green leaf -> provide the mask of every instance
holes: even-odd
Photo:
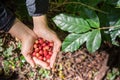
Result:
[[[100,30],[92,30],[91,34],[90,32],[89,35],[90,33],[88,40],[87,38],[87,42],[86,45],[89,52],[94,52],[100,47],[101,41],[101,35]]]
[[[81,7],[85,7],[85,6],[78,4],[69,4],[65,6],[66,9],[65,10],[69,12],[76,13],[80,11],[81,9]],[[76,2],[84,4],[92,7],[93,6],[95,6],[102,1],[104,0],[85,0],[87,1],[81,0],[68,0],[71,2]]]
[[[105,1],[109,4],[111,4],[117,7],[118,8],[120,8],[120,0],[107,0]]]
[[[11,47],[6,48],[3,53],[4,57],[8,57],[12,55],[13,55],[13,51],[12,53],[13,49],[13,46],[9,46]]]
[[[120,34],[120,19],[119,19],[114,26],[116,27],[109,29],[111,38],[112,40],[112,44],[117,45],[115,46],[119,46],[118,42],[116,40],[117,36],[119,36]]]
[[[108,14],[107,17],[108,17],[110,26],[112,26],[116,25],[116,24],[120,18],[120,9],[111,8],[110,6],[109,16]]]
[[[58,3],[63,3],[65,1],[63,0],[58,0]]]
[[[38,73],[40,74],[40,75],[44,73],[44,71],[41,67]]]
[[[69,4],[65,6],[65,8],[66,12],[73,13],[71,14],[78,13],[81,11],[81,7],[83,6],[79,5],[73,4]]]
[[[66,52],[70,52],[68,51],[72,52],[78,49],[88,38],[89,32],[82,34],[77,34],[73,33],[68,35],[65,39],[62,45],[62,51]]]
[[[22,43],[19,41],[17,45],[17,48],[21,49],[22,47]]]
[[[91,27],[95,28],[99,28],[100,26],[99,18],[98,17],[94,11],[87,8],[84,8],[85,13],[87,17],[86,18],[86,19]]]
[[[100,26],[100,22],[98,17],[95,12],[95,11],[92,10],[84,7],[82,7],[79,5],[80,6],[76,5],[75,4],[74,9],[71,10],[74,12],[79,12],[81,18],[85,18],[83,19],[85,20],[89,23],[90,27],[97,28],[101,27]],[[71,5],[67,6],[71,9]]]
[[[23,62],[21,63],[25,63],[26,61],[24,57],[25,56],[20,56],[20,60]]]
[[[81,0],[82,2],[91,6],[95,6],[96,5],[102,1],[104,0]]]
[[[57,26],[61,29],[65,31],[77,33],[81,33],[89,31],[91,29],[88,23],[82,18],[70,16],[63,14],[62,14],[55,16],[53,19],[53,20]]]
[[[119,44],[119,42],[116,41],[116,38],[120,36],[119,33],[120,35],[120,10],[115,8],[110,8],[109,15],[107,15],[109,21],[109,25],[112,26],[108,31],[109,31],[111,39],[113,45],[119,46],[118,42]]]

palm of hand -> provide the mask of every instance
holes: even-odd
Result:
[[[57,53],[60,51],[61,43],[57,36],[55,32],[48,28],[48,27],[46,27],[43,29],[40,28],[39,26],[38,29],[34,29],[34,31],[38,37],[41,37],[51,42],[54,42],[54,47],[53,47],[53,55],[51,56],[51,58],[50,58],[50,65],[48,66],[48,65],[47,66],[45,62],[42,62],[42,61],[35,59],[35,62],[37,62],[37,64],[41,65],[43,67],[48,69],[51,67],[52,68],[56,58]],[[42,64],[40,64],[42,62]],[[40,28],[40,29],[39,28]],[[39,61],[40,61],[40,62]],[[43,63],[44,63],[44,64]]]

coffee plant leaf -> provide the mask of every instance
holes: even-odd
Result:
[[[80,2],[87,5],[91,6],[95,6],[102,1],[104,0],[85,0],[87,1],[83,0],[68,0],[71,2],[78,2],[79,3]]]
[[[88,0],[84,1],[86,0],[82,0],[80,1],[90,6],[95,6],[102,1],[104,0]]]
[[[64,14],[60,14],[56,16],[53,18],[53,20],[57,26],[58,27],[62,30],[74,33],[81,33],[89,31],[91,29],[87,21],[82,18],[78,17],[71,16]]]
[[[86,12],[83,14],[86,14],[86,19],[91,27],[95,28],[99,28],[100,26],[99,18],[98,17],[94,11],[87,8],[84,8],[84,12]]]
[[[94,52],[99,49],[99,48],[101,44],[101,34],[100,30],[96,29],[94,31],[93,29],[90,33],[88,38],[86,42],[86,46],[89,52],[93,53]]]
[[[116,8],[118,9],[114,8],[110,8],[109,13],[107,16],[107,17],[109,21],[109,26],[115,26],[118,21],[119,21],[120,17],[120,9]]]
[[[68,35],[65,39],[62,44],[62,51],[67,52],[72,52],[78,49],[88,38],[90,32],[89,32],[82,34],[78,34],[72,33]]]
[[[115,26],[109,29],[110,35],[112,39],[112,44],[119,46],[118,42],[116,40],[117,36],[118,38],[120,34],[120,19],[113,25]]]
[[[81,5],[71,4],[67,4],[69,5],[65,6],[67,12],[69,12],[73,14],[78,13],[81,11],[81,7],[83,7]]]
[[[74,5],[74,7],[71,5],[69,5],[67,10],[73,11],[71,12],[73,13],[77,13],[81,14],[79,15],[81,18],[85,18],[83,19],[85,20],[89,23],[90,27],[97,28],[101,27],[100,26],[100,22],[98,17],[94,10],[89,9],[81,6],[82,5]],[[69,10],[69,8],[70,8],[70,9]]]
[[[106,0],[106,3],[113,5],[118,8],[120,8],[120,0]]]
[[[115,39],[118,37],[119,37],[120,33],[120,13],[119,15],[120,11],[119,9],[117,9],[111,8],[110,12],[108,16],[109,21],[109,25],[112,27],[107,31],[109,31],[111,39],[113,45],[115,45],[119,46],[119,42]]]
[[[63,0],[58,0],[58,3],[63,3],[65,1]]]

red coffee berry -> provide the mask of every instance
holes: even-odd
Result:
[[[45,43],[44,42],[44,41],[41,37],[39,40],[40,45],[41,44]]]
[[[37,48],[37,44],[34,44],[33,48]]]
[[[46,45],[46,43],[43,43],[42,46],[45,47]]]
[[[39,52],[39,48],[35,48],[35,52]]]
[[[48,53],[45,49],[45,51],[43,51],[44,55],[45,58],[48,54]]]
[[[34,53],[31,55],[36,56],[36,52],[32,52]]]
[[[40,41],[36,40],[35,43],[38,44],[39,42]]]
[[[41,51],[40,49],[39,54],[42,55],[43,53],[42,49]]]
[[[43,57],[41,56],[38,57],[39,60],[43,60]]]
[[[49,50],[49,46],[45,46],[44,45],[43,50]]]
[[[52,46],[52,48],[54,44],[55,43],[51,42],[50,41],[49,46]]]
[[[40,51],[42,48],[42,46],[39,46]]]
[[[50,59],[51,56],[50,55],[46,55],[46,58],[49,59]]]
[[[44,38],[40,38],[36,40],[33,47],[33,51],[32,56],[33,56],[39,59],[40,60],[41,60],[48,63],[50,62],[50,57],[52,56],[53,52],[52,53],[54,44],[53,42],[49,42],[49,41],[42,39]]]
[[[36,54],[37,59],[40,55],[39,53],[36,53]]]
[[[49,53],[48,51],[49,55],[53,55],[52,54],[51,50]]]

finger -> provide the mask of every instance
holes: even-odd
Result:
[[[60,41],[56,41],[58,42],[54,43],[53,51],[53,55],[51,56],[50,63],[50,67],[52,68],[56,58],[58,52],[60,51],[61,43]]]
[[[50,59],[50,67],[52,68],[56,58],[57,52],[53,52],[53,54]]]
[[[57,39],[54,41],[53,52],[59,52],[61,47],[61,41]]]
[[[39,65],[46,69],[50,69],[49,65],[46,63],[40,60],[39,60],[35,57],[33,57],[34,62]]]
[[[31,63],[29,64],[33,67],[35,67],[35,64],[30,54],[28,53],[23,53],[23,55],[28,63]]]

